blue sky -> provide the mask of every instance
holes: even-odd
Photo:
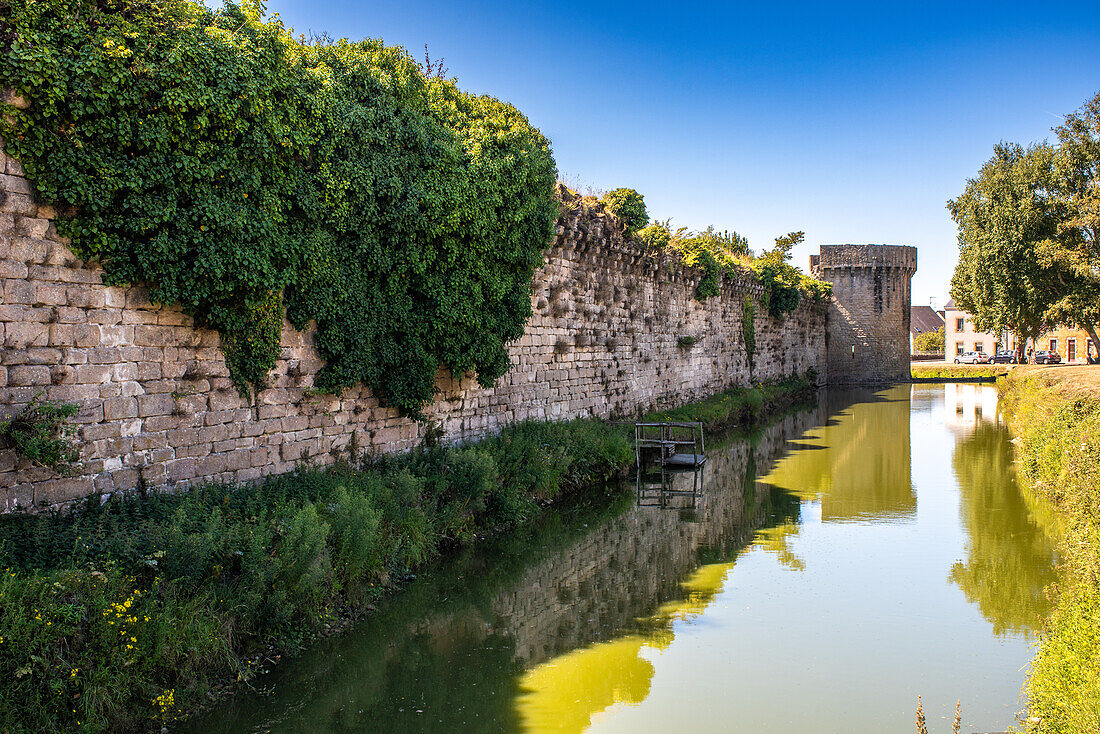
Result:
[[[634,188],[644,194],[652,218],[672,218],[674,225],[737,230],[758,250],[786,231],[805,230],[808,242],[795,253],[800,267],[819,244],[846,242],[910,244],[919,247],[919,270],[914,282],[914,303],[944,303],[957,252],[955,228],[943,204],[958,194],[1001,139],[1027,143],[1051,136],[1051,127],[1100,89],[1100,2],[1059,3],[967,2],[783,3],[475,2],[340,2],[336,0],[271,0],[267,8],[296,30],[350,38],[377,37],[422,57],[425,43],[465,90],[501,97],[519,107],[550,139],[563,178],[592,189]]]

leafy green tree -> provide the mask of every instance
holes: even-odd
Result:
[[[780,318],[797,308],[801,298],[801,288],[806,278],[799,270],[790,264],[793,248],[804,241],[805,235],[801,230],[775,238],[774,248],[765,251],[751,263],[752,270],[765,287],[765,306],[773,318]]]
[[[1060,298],[1048,310],[1048,320],[1085,329],[1096,345],[1100,346],[1096,328],[1100,321],[1100,94],[1096,94],[1079,110],[1066,116],[1064,124],[1055,129],[1059,142],[1054,161],[1055,176],[1053,190],[1055,200],[1063,210],[1057,236],[1042,243],[1039,252],[1043,262],[1058,269]]]
[[[646,226],[649,220],[643,195],[632,189],[626,188],[619,188],[606,193],[600,200],[607,209],[617,215],[622,223],[627,237],[632,237],[642,228]]]
[[[915,350],[919,352],[930,353],[943,354],[945,350],[945,328],[941,327],[935,331],[924,332],[914,337],[913,344]]]
[[[957,225],[960,256],[951,284],[951,295],[961,309],[971,314],[978,330],[996,332],[1010,329],[1019,336],[1018,357],[1022,357],[1025,340],[1036,338],[1045,328],[1048,310],[1057,299],[1058,269],[1036,257],[1040,244],[1057,236],[1060,209],[1048,194],[1053,178],[1054,149],[1045,143],[1025,149],[1014,143],[1001,143],[994,147],[994,156],[983,165],[977,177],[968,180],[965,190],[959,197],[948,202],[948,207]]]

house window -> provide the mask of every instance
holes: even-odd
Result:
[[[1068,339],[1066,344],[1067,348],[1067,361],[1074,361],[1076,358],[1076,339]]]
[[[956,355],[962,355],[965,351],[965,342],[956,342]]]
[[[1049,351],[1056,353],[1057,351],[1057,339],[1051,339],[1049,346]]]
[[[965,331],[965,318],[956,318],[956,331],[961,332]]]
[[[982,354],[984,353],[984,342],[975,342],[974,349],[977,353]]]

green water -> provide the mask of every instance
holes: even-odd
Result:
[[[192,732],[791,732],[912,732],[917,694],[923,696],[930,732],[948,732],[957,699],[962,703],[965,731],[1002,731],[1013,723],[1036,629],[1047,608],[1042,588],[1054,580],[1052,546],[1031,514],[1012,477],[1012,446],[996,421],[996,393],[988,385],[910,385],[877,392],[828,392],[816,409],[786,418],[752,438],[708,445],[709,460],[697,486],[689,473],[643,488],[619,488],[553,512],[533,526],[447,559],[353,629],[285,662],[246,691],[186,726]]]

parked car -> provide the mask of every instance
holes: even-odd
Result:
[[[995,364],[1013,364],[1017,363],[1017,360],[1015,352],[999,351],[994,355],[990,361]]]
[[[1060,355],[1056,352],[1039,350],[1034,352],[1033,356],[1035,364],[1057,364],[1061,362]]]
[[[965,352],[955,357],[954,362],[956,364],[987,364],[990,360],[990,356],[981,352],[971,351],[969,352]]]

